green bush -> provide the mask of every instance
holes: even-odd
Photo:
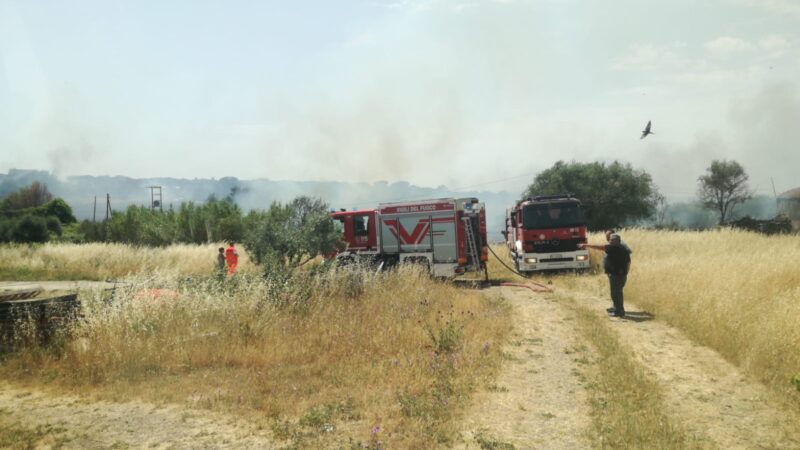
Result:
[[[307,197],[298,197],[289,204],[273,203],[269,209],[261,214],[248,215],[249,227],[252,231],[247,234],[243,242],[248,252],[256,263],[266,265],[276,264],[291,268],[296,268],[317,255],[331,252],[342,238],[328,212],[327,205],[320,200]]]
[[[42,243],[48,241],[48,228],[46,218],[32,215],[26,215],[17,220],[16,224],[11,232],[11,240],[15,242],[24,243]]]
[[[61,236],[63,232],[61,222],[58,217],[54,216],[46,216],[45,220],[48,231],[58,236]]]
[[[55,216],[63,224],[68,224],[77,222],[77,221],[73,214],[72,209],[62,198],[56,198],[45,204],[43,208],[46,216]]]
[[[12,219],[2,218],[0,216],[0,242],[8,242],[12,241],[12,233],[16,225],[16,220]]]

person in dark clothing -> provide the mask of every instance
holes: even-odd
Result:
[[[606,241],[610,244],[611,235],[616,234],[616,231],[613,229],[608,229],[605,233]],[[603,261],[603,268],[605,273],[608,273],[607,267],[607,263],[608,257],[604,252]],[[632,254],[632,250],[625,242],[621,240],[620,244],[627,249],[630,254]]]
[[[607,309],[607,311],[617,317],[625,317],[623,289],[626,283],[631,261],[631,252],[628,247],[622,244],[621,237],[617,234],[611,234],[609,237],[609,244],[605,245],[596,245],[582,244],[581,248],[588,248],[604,250],[604,269],[609,278],[610,290],[610,294],[613,304],[612,308]]]
[[[225,249],[221,246],[218,251],[216,266],[218,276],[224,277],[226,265],[226,258],[224,253]]]

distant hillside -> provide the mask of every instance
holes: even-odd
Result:
[[[287,202],[299,195],[319,196],[333,208],[370,208],[381,202],[447,197],[476,197],[487,204],[487,222],[491,240],[500,240],[505,208],[513,204],[519,194],[508,192],[468,191],[451,191],[445,186],[431,188],[415,186],[405,182],[388,183],[384,182],[364,183],[296,181],[275,181],[266,179],[242,180],[232,177],[212,179],[147,178],[142,179],[119,176],[74,176],[61,179],[46,171],[12,169],[6,174],[0,173],[0,197],[34,181],[46,183],[53,194],[64,198],[73,208],[77,219],[92,219],[94,198],[97,197],[97,218],[101,220],[105,216],[106,194],[110,195],[112,209],[119,212],[132,204],[150,205],[150,191],[146,186],[157,185],[162,186],[164,208],[176,207],[183,201],[203,202],[213,195],[220,198],[231,195],[244,210],[265,208],[275,201]]]

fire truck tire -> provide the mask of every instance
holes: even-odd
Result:
[[[338,266],[346,266],[351,265],[355,262],[355,258],[354,257],[350,255],[345,255],[347,256],[339,256],[336,260]]]

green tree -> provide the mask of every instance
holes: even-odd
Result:
[[[51,200],[44,205],[44,212],[46,216],[55,216],[63,224],[68,224],[77,222],[77,221],[73,214],[72,208],[61,198],[57,198]]]
[[[227,241],[241,242],[244,235],[243,215],[239,206],[234,203],[233,198],[229,196],[221,200],[212,195],[204,204],[196,204],[192,202],[182,203],[178,210],[176,221],[178,239],[184,242],[199,243]]]
[[[47,242],[48,238],[48,231],[46,219],[43,217],[31,215],[27,215],[18,219],[14,227],[11,232],[11,240],[20,243],[38,243]]]
[[[102,233],[107,241],[139,245],[162,246],[176,242],[174,213],[154,211],[146,207],[130,205],[125,212],[114,212],[109,220],[102,224],[104,229]]]
[[[538,174],[523,194],[524,198],[539,195],[574,194],[589,212],[588,227],[593,230],[601,230],[632,223],[649,218],[655,213],[658,200],[658,192],[649,174],[641,170],[635,170],[628,164],[623,164],[616,161],[608,165],[600,162],[584,163],[558,161],[550,168]]]
[[[46,222],[46,226],[48,230],[58,236],[61,236],[63,232],[62,223],[57,217],[53,216],[48,216],[45,218]]]
[[[748,176],[742,166],[737,161],[714,160],[706,173],[698,178],[699,185],[698,196],[703,205],[710,210],[715,211],[718,215],[718,224],[723,225],[732,216],[735,206],[752,198],[753,194],[748,185]]]
[[[273,203],[268,210],[262,213],[251,213],[247,218],[247,222],[252,224],[252,232],[248,233],[244,240],[245,247],[255,262],[267,266],[274,264],[289,269],[296,268],[318,255],[332,251],[341,239],[328,212],[327,205],[320,200],[307,197],[298,197],[288,204]]]
[[[24,187],[16,191],[11,193],[2,201],[2,209],[14,210],[37,207],[43,205],[53,199],[52,195],[49,191],[46,184],[35,181],[30,186]]]

